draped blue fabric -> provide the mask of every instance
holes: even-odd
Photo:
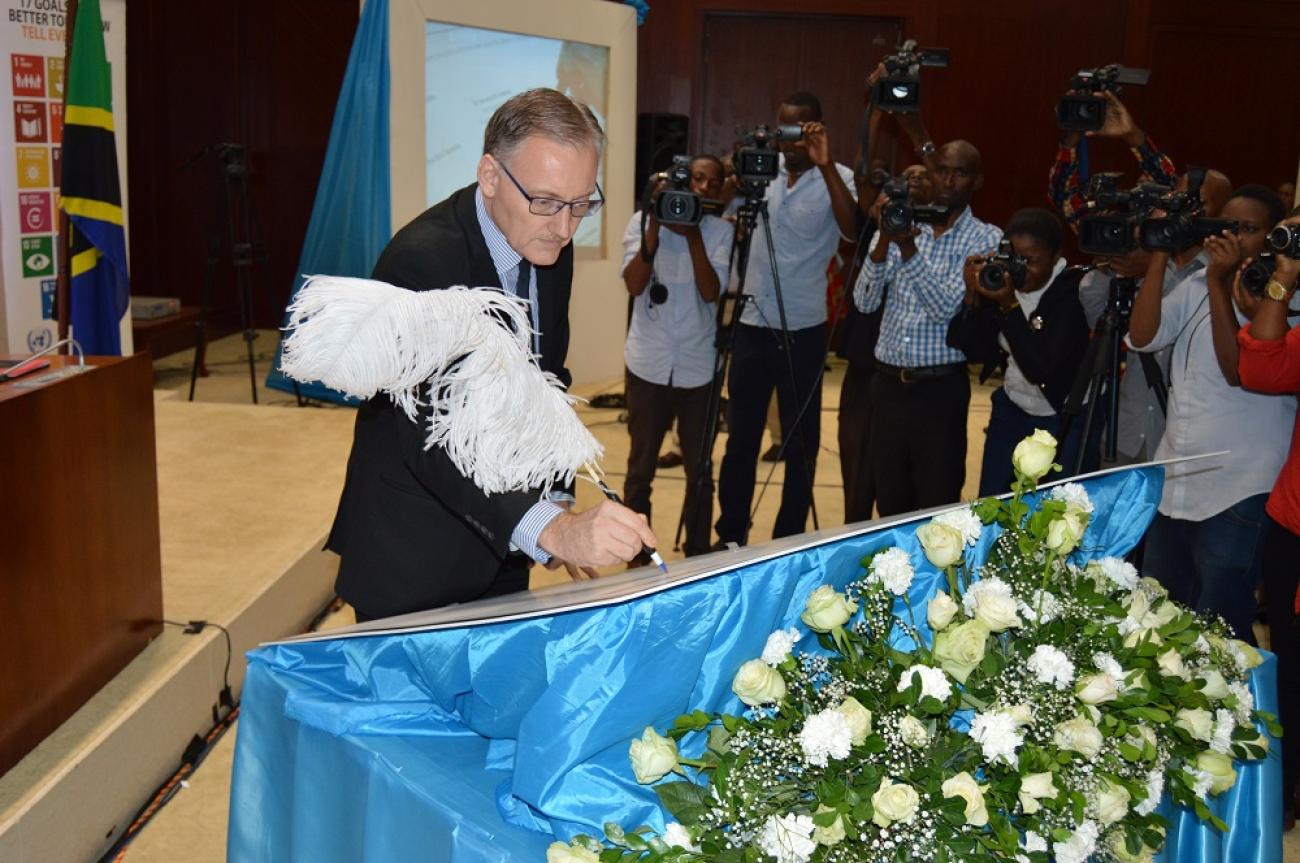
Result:
[[[647,724],[661,728],[689,710],[740,712],[743,706],[729,689],[736,667],[759,654],[771,630],[797,626],[807,595],[825,582],[841,588],[862,574],[860,559],[874,549],[896,544],[912,552],[919,569],[909,598],[923,627],[924,604],[945,579],[926,563],[914,535],[919,521],[881,531],[829,539],[811,548],[613,605],[518,621],[425,632],[269,646],[250,653],[235,760],[228,851],[230,861],[374,861],[415,859],[461,861],[542,860],[548,842],[582,832],[599,835],[604,822],[661,827],[665,820],[651,789],[636,784],[627,759],[628,744]],[[1276,740],[1268,760],[1243,768],[1236,787],[1213,804],[1233,829],[1226,841],[1188,816],[1177,818],[1165,859],[1181,863],[1280,860],[1280,768]],[[1083,543],[1090,554],[1124,554],[1139,540],[1161,497],[1162,472],[1148,467],[1099,477],[1086,483],[1097,509]],[[1276,711],[1274,661],[1271,657],[1251,678],[1260,709]],[[983,561],[997,529],[988,528],[970,560]],[[816,645],[807,635],[797,650]]]
[[[391,236],[388,20],[388,0],[366,0],[360,17],[336,108],[317,192],[295,276],[294,295],[308,274],[367,277]],[[300,384],[298,390],[303,397],[345,403],[355,403],[344,395],[317,382]],[[266,381],[268,387],[293,392],[293,383],[281,373],[279,347]]]

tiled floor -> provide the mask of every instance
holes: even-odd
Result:
[[[228,733],[183,789],[140,834],[124,855],[126,860],[139,863],[185,860],[195,863],[215,863],[225,859],[225,840],[234,734]],[[834,360],[826,376],[822,426],[822,448],[819,452],[815,501],[822,526],[842,524],[843,512],[835,418],[843,372],[843,364]],[[212,376],[199,382],[198,400],[248,403],[250,399],[247,369],[242,342],[234,337],[213,344],[210,353]],[[661,471],[655,483],[653,526],[660,538],[660,549],[669,560],[680,556],[672,541],[681,509],[685,474],[680,467]],[[610,486],[621,488],[629,440],[618,410],[581,407],[579,413],[606,448],[605,467]],[[974,497],[991,388],[975,385],[969,417],[966,498]],[[762,495],[755,514],[752,541],[761,542],[768,538],[778,505],[782,467],[770,471],[771,487]],[[188,356],[176,355],[156,363],[155,382],[157,387],[181,389],[183,398],[188,386]],[[259,348],[259,379],[264,376],[274,345],[274,333],[264,333],[256,344]],[[292,406],[293,396],[261,389],[262,401],[274,410]],[[1287,836],[1285,860],[1300,863],[1300,830]],[[598,502],[598,492],[588,484],[579,484],[579,508]],[[565,576],[536,568],[532,586],[553,582]],[[351,611],[347,608],[326,621],[326,628],[351,624]],[[606,387],[579,388],[579,393],[589,397],[605,390],[622,390],[620,381]],[[769,475],[769,465],[760,465],[759,482]],[[721,439],[714,458],[721,460]]]

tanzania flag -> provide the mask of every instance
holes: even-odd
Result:
[[[68,65],[63,137],[61,207],[69,216],[72,225],[70,272],[70,318],[72,334],[87,354],[112,355],[121,354],[119,323],[130,302],[123,217],[113,122],[110,68],[106,55],[99,0],[82,0],[78,5]]]

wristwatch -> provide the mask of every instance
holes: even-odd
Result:
[[[924,158],[933,156],[936,152],[936,148],[933,141],[928,140],[921,144],[917,151],[919,155]]]
[[[1265,295],[1270,299],[1284,303],[1289,302],[1293,289],[1286,288],[1281,282],[1274,278],[1269,281],[1265,287]]]

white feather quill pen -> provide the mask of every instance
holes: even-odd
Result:
[[[382,390],[414,421],[423,404],[433,404],[425,447],[442,446],[458,469],[486,493],[499,493],[572,482],[578,468],[601,457],[603,449],[571,408],[578,399],[566,393],[555,376],[542,370],[530,350],[532,332],[526,303],[492,288],[456,287],[444,290],[410,291],[374,280],[311,275],[291,303],[281,366],[284,375],[300,381],[319,381],[350,396],[367,399]]]

